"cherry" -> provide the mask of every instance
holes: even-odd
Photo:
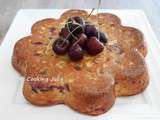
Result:
[[[79,60],[83,59],[83,51],[79,44],[73,44],[70,48],[68,52],[68,56],[69,56],[71,60],[75,61],[79,61]]]
[[[87,36],[88,37],[96,36],[97,30],[95,26],[93,25],[86,25],[85,29],[85,33]]]
[[[67,52],[71,60],[76,61],[83,59],[84,53],[83,49],[91,55],[96,55],[103,51],[105,43],[106,44],[108,40],[108,39],[104,32],[99,31],[97,30],[95,25],[91,24],[90,22],[84,21],[84,19],[78,16],[73,16],[75,17],[70,17],[65,25],[66,26],[62,28],[59,34],[60,38],[56,39],[53,44],[52,47],[53,51],[57,54],[62,55],[66,53]]]
[[[86,35],[82,33],[83,34],[79,34],[78,37],[78,43],[82,48],[85,47],[85,44],[87,40],[87,36]]]
[[[104,47],[104,45],[95,37],[91,37],[88,41],[86,45],[87,48],[86,49],[88,53],[88,54],[92,55],[96,55],[103,51]]]
[[[74,38],[72,36],[66,27],[63,27],[60,32],[59,35],[64,38],[65,38],[70,41]]]
[[[72,17],[75,21],[83,26],[85,26],[85,22],[84,19],[79,16],[76,16]]]
[[[48,90],[48,84],[46,82],[38,81],[29,81],[29,83],[31,86],[33,90],[38,90],[36,89],[44,90]]]
[[[100,41],[101,42],[105,45],[107,43],[108,39],[105,34],[104,32],[97,32],[96,38],[97,37]],[[98,38],[98,37],[99,37],[100,38]]]
[[[68,28],[69,28],[70,31],[73,32],[74,35],[76,35],[84,32],[84,26],[76,22],[77,21],[72,18],[69,18],[66,25],[64,25]]]
[[[69,47],[69,41],[66,39],[59,38],[55,40],[52,46],[53,51],[57,54],[62,55],[66,53]]]

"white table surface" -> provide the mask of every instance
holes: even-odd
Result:
[[[65,8],[92,8],[97,6],[97,4],[98,0],[0,0],[0,6],[1,4],[0,11],[0,43],[2,42],[5,35],[14,17],[19,9],[26,8],[42,8],[46,9]],[[102,0],[101,8],[114,9],[143,9],[148,18],[151,25],[159,40],[160,40],[160,0]]]

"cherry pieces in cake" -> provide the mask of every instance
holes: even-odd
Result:
[[[94,25],[87,21],[84,21],[84,19],[78,16],[76,16],[68,19],[66,25],[65,23],[65,27],[62,28],[59,34],[59,38],[56,40],[54,42],[52,46],[53,51],[57,54],[59,55],[63,55],[67,53],[71,60],[76,61],[82,60],[84,56],[84,51],[90,55],[92,55],[90,56],[96,55],[102,52],[104,48],[104,45],[107,43],[108,39],[105,34],[104,32],[98,31],[96,27]]]

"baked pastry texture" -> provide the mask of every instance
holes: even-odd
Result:
[[[22,75],[25,76],[25,80],[23,89],[23,93],[26,99],[31,103],[35,105],[43,106],[56,104],[63,103],[69,106],[77,111],[91,115],[98,115],[104,113],[109,110],[114,103],[116,96],[128,96],[137,94],[143,91],[147,87],[149,78],[147,68],[145,62],[145,57],[147,53],[147,49],[144,40],[143,35],[138,29],[121,25],[120,19],[116,16],[112,14],[106,13],[101,13],[94,15],[88,16],[88,12],[81,10],[69,10],[64,12],[59,19],[50,18],[38,21],[32,27],[32,35],[23,38],[18,41],[15,45],[12,60],[13,67]],[[79,62],[74,62],[69,59],[67,55],[59,56],[54,53],[51,48],[52,40],[55,40],[58,36],[60,30],[65,23],[68,18],[77,15],[88,21],[89,21],[96,25],[99,29],[107,34],[109,39],[108,43],[103,51],[99,54],[95,56],[90,56],[86,54],[84,57],[84,59]],[[38,79],[40,81],[34,81]],[[97,22],[97,17],[99,18]]]

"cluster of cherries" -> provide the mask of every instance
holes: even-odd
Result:
[[[65,23],[65,27],[62,28],[59,34],[60,37],[55,40],[52,46],[53,51],[57,54],[59,55],[63,55],[67,53],[71,60],[76,61],[83,59],[84,53],[85,52],[86,52],[90,55],[96,55],[103,51],[104,47],[104,46],[107,42],[107,39],[105,33],[102,32],[97,30],[95,26],[95,25],[92,24],[88,22],[85,22],[84,19],[78,16],[76,16],[68,19],[66,25]]]

